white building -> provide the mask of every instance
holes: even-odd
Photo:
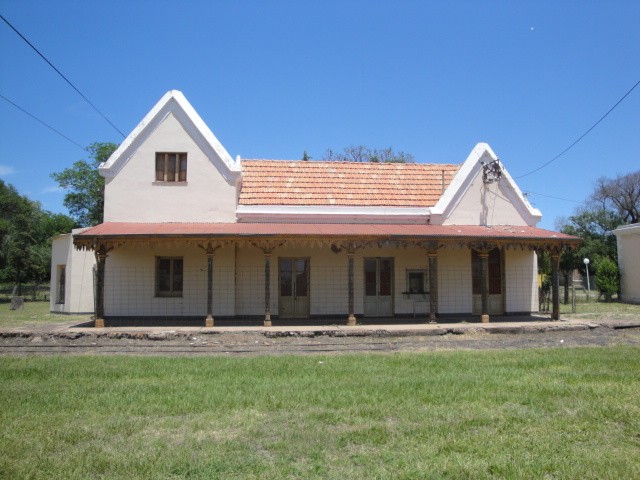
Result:
[[[613,232],[617,240],[618,258],[618,262],[621,280],[621,287],[622,301],[632,303],[640,303],[640,224],[632,224],[619,227]]]
[[[54,251],[52,270],[52,310],[67,311],[86,308],[94,299],[73,300],[96,292],[96,327],[115,322],[175,318],[214,326],[214,319],[259,319],[269,326],[272,319],[340,318],[353,325],[357,318],[386,317],[402,323],[402,315],[420,315],[433,321],[441,314],[481,315],[485,322],[492,315],[535,312],[538,307],[536,250],[550,250],[557,275],[557,258],[563,248],[577,244],[580,239],[535,227],[542,214],[529,203],[488,144],[479,143],[461,165],[333,162],[233,159],[180,92],[171,90],[161,99],[99,170],[106,180],[104,223],[73,234],[73,243],[81,252]],[[95,282],[89,280],[80,257],[94,255],[97,260]],[[64,306],[60,302],[61,267],[64,271]],[[554,317],[558,315],[557,292],[555,288]]]

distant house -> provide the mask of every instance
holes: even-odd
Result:
[[[626,302],[635,303],[640,303],[640,224],[633,224],[620,227],[613,232],[617,239],[618,261],[621,279],[621,291],[622,295],[621,299]]]
[[[233,159],[181,93],[171,90],[160,100],[99,170],[106,180],[104,224],[73,233],[73,245],[82,251],[53,253],[52,310],[73,311],[92,303],[95,282],[96,327],[124,318],[130,321],[175,318],[213,326],[216,318],[257,319],[270,326],[272,319],[340,318],[353,325],[358,317],[382,317],[401,322],[403,316],[420,316],[433,322],[441,314],[475,314],[487,322],[490,315],[537,312],[538,300],[536,250],[551,252],[555,272],[560,251],[579,242],[577,238],[535,227],[542,214],[529,203],[488,144],[477,144],[462,164],[405,164]],[[84,252],[85,258],[95,258],[95,281],[88,280],[88,261],[78,260]],[[66,298],[87,297],[82,303],[59,304],[62,289]],[[554,317],[558,315],[557,289],[554,290]],[[71,250],[68,236],[59,241]]]

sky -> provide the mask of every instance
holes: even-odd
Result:
[[[553,229],[558,218],[571,216],[592,191],[597,178],[616,176],[640,169],[640,85],[594,129],[563,156],[536,173],[525,175],[555,157],[588,130],[640,80],[640,4],[637,0],[581,1],[303,1],[172,1],[154,0],[66,1],[0,0],[0,13],[55,65],[118,129],[127,136],[168,90],[181,90],[233,158],[300,159],[305,151],[318,160],[327,151],[358,144],[407,152],[423,163],[462,163],[478,142],[488,142],[530,202],[544,214],[539,227]],[[49,211],[65,213],[63,193],[49,176],[88,156],[81,147],[96,142],[121,142],[124,138],[1,20],[0,25],[0,94],[71,139],[65,139],[0,98],[0,177]]]

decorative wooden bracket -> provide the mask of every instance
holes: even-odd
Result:
[[[113,245],[108,247],[105,243],[100,243],[94,242],[92,249],[93,249],[97,260],[103,260],[107,257],[109,252],[114,249]]]
[[[486,241],[482,241],[478,242],[473,242],[469,244],[469,247],[475,250],[482,255],[487,254],[491,251],[498,247],[498,245],[494,243]]]
[[[259,249],[263,251],[264,254],[270,254],[276,249],[284,245],[286,241],[268,240],[259,240],[251,243],[252,245]]]
[[[198,247],[204,250],[205,254],[208,256],[213,256],[217,250],[221,248],[222,244],[214,242],[214,245],[210,242],[209,242],[205,245],[198,244]]]

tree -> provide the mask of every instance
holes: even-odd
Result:
[[[609,302],[612,300],[613,294],[617,293],[619,288],[619,274],[617,264],[610,259],[605,257],[600,257],[595,260],[596,272],[596,287],[601,294],[605,296],[605,301]]]
[[[83,227],[96,225],[103,222],[104,198],[104,179],[98,172],[99,165],[107,160],[113,152],[117,149],[118,145],[111,143],[105,143],[95,142],[85,149],[90,153],[91,161],[81,160],[75,162],[72,167],[67,168],[60,172],[51,173],[51,177],[61,186],[69,192],[65,194],[64,203],[71,215],[76,221],[78,225]]]
[[[30,281],[39,282],[48,278],[50,270],[51,238],[59,233],[68,232],[74,225],[73,219],[62,214],[55,214],[43,210],[38,202],[33,201],[19,194],[14,187],[0,180],[0,279],[12,282],[17,285],[20,291],[22,284]]]
[[[344,147],[343,152],[338,152],[328,149],[323,156],[323,160],[330,161],[370,162],[381,163],[415,163],[413,155],[401,151],[395,152],[392,148],[378,149],[374,149],[361,145]]]
[[[593,260],[598,257],[605,257],[617,262],[617,246],[616,239],[612,231],[624,222],[616,212],[604,209],[592,209],[588,207],[584,207],[567,219],[560,219],[556,224],[559,230],[564,233],[580,237],[583,242],[578,249],[571,254],[565,254],[563,262],[564,267],[569,268],[573,263],[573,268],[584,270],[582,259],[587,258]],[[594,274],[597,266],[593,265]]]
[[[619,215],[624,223],[638,223],[640,220],[640,170],[624,175],[620,175],[613,179],[601,177],[596,181],[596,186],[595,190],[591,196],[591,201],[599,205],[604,209],[614,211]]]

